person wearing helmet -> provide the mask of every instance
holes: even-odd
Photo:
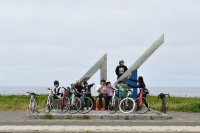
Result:
[[[54,89],[54,93],[57,95],[54,95],[54,99],[60,99],[61,91],[61,87],[59,87],[59,81],[55,80],[54,83],[55,88]]]
[[[80,94],[82,92],[83,86],[81,85],[81,81],[80,80],[76,80],[76,86],[75,87],[78,91]],[[76,97],[80,98],[82,96],[79,94],[77,94]]]
[[[134,86],[130,85],[127,81],[127,85],[133,88],[144,88],[147,86],[145,84],[142,76],[140,76],[139,75],[138,80],[136,80],[128,78],[127,79],[134,82],[138,82],[138,85]],[[144,96],[141,96],[146,98],[146,94],[144,90],[142,95]],[[148,105],[145,100],[144,102],[146,106],[147,108],[148,106]],[[141,92],[141,89],[140,92],[137,96],[137,98],[138,98]]]
[[[128,70],[126,66],[124,65],[124,61],[122,58],[119,62],[119,66],[117,66],[115,71],[117,76],[117,80],[118,79]]]

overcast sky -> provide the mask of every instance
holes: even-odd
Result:
[[[124,1],[112,0],[91,1],[81,0],[64,1],[40,0],[34,0],[30,1],[24,0],[13,1],[1,0],[0,3],[0,86],[52,86],[55,79],[59,80],[62,86],[66,86],[77,79],[82,77],[93,64],[106,53],[108,53],[108,80],[114,83],[116,80],[115,69],[120,59],[124,59],[128,68],[164,33],[165,37],[165,42],[161,46],[138,70],[138,74],[143,76],[147,86],[152,87],[200,87],[200,64],[199,60],[200,54],[200,0],[151,0],[141,1],[128,0]],[[89,83],[94,82],[99,83],[100,75],[98,71],[89,81]]]

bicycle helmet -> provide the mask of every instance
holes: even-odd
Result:
[[[119,65],[121,62],[125,62],[124,61],[122,58],[120,61],[119,59]]]
[[[80,79],[77,79],[76,82],[77,83],[81,82]]]
[[[72,81],[71,85],[75,85],[74,81],[73,83]]]
[[[57,80],[55,80],[54,83],[54,85],[57,84],[59,85],[59,81]]]

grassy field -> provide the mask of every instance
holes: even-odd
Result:
[[[200,112],[200,98],[194,97],[172,97],[170,98],[166,98],[166,102],[168,109],[168,111],[187,112]],[[28,95],[10,95],[4,96],[6,95],[0,95],[0,111],[17,110],[26,110],[28,104],[30,99],[30,96]],[[161,106],[162,100],[155,96],[148,95],[147,98],[150,102],[150,106],[152,109],[159,110]],[[38,98],[39,109],[43,109],[43,105],[48,95],[40,95]]]

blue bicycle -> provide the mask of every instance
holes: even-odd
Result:
[[[93,107],[93,103],[91,99],[85,95],[86,90],[84,89],[81,91],[83,92],[78,94],[82,95],[80,99],[82,102],[81,106],[82,105],[80,112],[80,113],[85,114],[89,112],[90,112]]]

